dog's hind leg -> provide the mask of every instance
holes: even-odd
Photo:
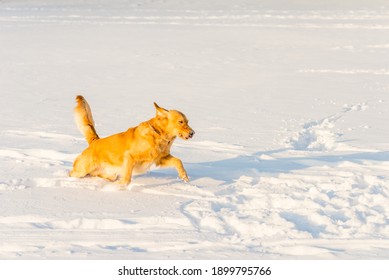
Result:
[[[116,175],[118,174],[112,174],[102,171],[98,173],[97,176],[99,176],[101,178],[108,180],[112,182],[116,180],[118,176]]]
[[[69,176],[74,177],[81,178],[91,174],[95,169],[96,169],[94,165],[86,159],[86,157],[81,154],[82,155],[78,156],[73,165],[73,169],[69,172]]]
[[[78,169],[74,167],[73,168],[69,173],[69,176],[72,177],[81,178],[86,176],[90,173],[84,169]]]

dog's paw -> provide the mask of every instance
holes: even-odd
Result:
[[[125,191],[129,190],[127,188],[127,186],[118,185],[115,181],[115,183],[110,182],[102,186],[101,191],[106,192],[112,192]]]
[[[189,181],[189,177],[187,176],[185,176],[181,178],[185,183],[188,183]]]
[[[120,188],[124,190],[127,189],[127,188],[130,183],[130,181],[119,179],[121,180],[118,180],[115,182]]]
[[[119,185],[119,191],[128,191],[130,189],[129,186],[130,185]]]

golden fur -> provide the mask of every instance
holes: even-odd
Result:
[[[90,107],[83,96],[77,96],[76,99],[77,104],[74,111],[75,120],[79,129],[85,137],[89,145],[76,159],[71,170],[69,175],[73,177],[98,176],[113,181],[117,180],[120,185],[128,185],[131,181],[132,175],[136,173],[144,173],[154,164],[161,167],[175,167],[180,178],[187,182],[189,180],[186,172],[180,159],[173,157],[170,153],[170,149],[174,141],[177,136],[186,140],[193,137],[194,132],[188,124],[188,119],[181,112],[174,110],[167,110],[160,107],[155,103],[156,113],[155,117],[123,132],[104,138],[99,138],[96,132]]]

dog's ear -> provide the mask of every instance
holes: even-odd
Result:
[[[157,115],[157,116],[161,116],[165,117],[169,111],[159,106],[158,105],[158,104],[154,102],[154,105],[156,109]]]

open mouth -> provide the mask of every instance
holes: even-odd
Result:
[[[195,132],[193,130],[189,131],[190,132],[183,134],[185,133],[179,133],[178,136],[183,139],[186,140],[193,138]]]
[[[193,135],[188,134],[190,135],[184,135],[180,133],[179,136],[181,138],[185,140],[187,140],[193,137],[191,136]]]

